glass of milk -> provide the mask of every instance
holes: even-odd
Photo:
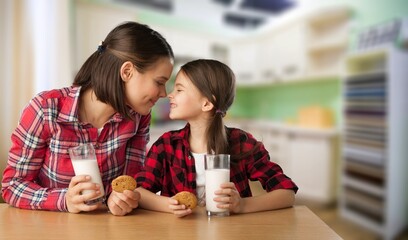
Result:
[[[216,196],[214,192],[221,189],[220,184],[230,182],[230,155],[224,154],[210,155],[206,154],[205,157],[205,181],[206,203],[207,216],[228,216],[229,214],[228,209],[223,209],[217,208],[217,203],[213,200]],[[223,195],[217,195],[218,197]]]
[[[101,194],[91,200],[84,202],[89,205],[95,204],[104,200],[104,189],[95,153],[95,151],[92,144],[88,143],[72,148],[68,150],[71,160],[74,169],[75,175],[88,175],[91,177],[91,181],[100,185],[101,189],[100,188]],[[84,190],[81,194],[85,194],[95,191],[93,190]]]

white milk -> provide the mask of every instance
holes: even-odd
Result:
[[[213,200],[216,195],[213,193],[217,190],[221,190],[220,185],[223,183],[229,182],[230,180],[230,170],[228,169],[211,169],[205,171],[205,176],[206,182],[205,186],[206,192],[206,207],[207,211],[214,212],[223,212],[229,210],[227,209],[220,209],[216,207],[217,203]]]
[[[101,178],[98,166],[97,161],[96,159],[80,159],[78,160],[72,160],[73,167],[75,172],[75,175],[88,175],[91,177],[91,181],[100,185],[102,187],[100,188],[101,194],[97,197],[93,199],[96,199],[103,196],[104,196],[104,189]],[[81,193],[85,194],[88,193],[93,192],[93,190],[85,190]]]

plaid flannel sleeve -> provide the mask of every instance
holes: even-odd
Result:
[[[42,110],[40,97],[35,97],[23,111],[18,126],[13,133],[11,138],[12,142],[12,146],[9,152],[8,159],[8,163],[5,169],[2,181],[2,195],[5,201],[13,206],[26,209],[39,209],[50,210],[67,211],[65,200],[65,196],[67,189],[52,189],[42,187],[35,182],[42,165],[47,147],[46,136],[48,134],[44,127],[44,115]]]

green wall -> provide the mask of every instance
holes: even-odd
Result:
[[[230,115],[233,117],[254,118],[269,119],[280,122],[281,121],[293,120],[296,116],[300,108],[312,105],[318,105],[332,109],[337,123],[339,118],[341,107],[341,79],[325,79],[318,81],[306,81],[293,83],[254,87],[238,87],[235,101],[230,111]]]

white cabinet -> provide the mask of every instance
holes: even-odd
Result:
[[[212,41],[210,36],[203,35],[199,33],[193,32],[187,32],[184,30],[180,30],[176,28],[159,26],[159,25],[155,26],[150,26],[163,35],[171,46],[173,50],[176,60],[179,58],[191,59],[206,58],[211,58],[212,54]]]
[[[302,12],[290,18],[284,19],[275,24],[269,29],[257,33],[250,37],[234,41],[229,48],[231,66],[236,74],[238,84],[260,84],[280,82],[289,82],[320,78],[335,77],[340,76],[341,72],[341,66],[348,48],[349,29],[348,24],[351,14],[350,8],[343,6],[326,6],[307,12]]]
[[[308,63],[305,74],[311,77],[318,75],[328,76],[338,76],[342,71],[343,60],[344,60],[348,50],[349,38],[349,19],[351,15],[350,9],[346,7],[334,7],[336,8],[318,9],[310,14],[305,23],[307,34],[307,43],[306,52]]]
[[[335,200],[336,196],[337,182],[338,157],[337,157],[335,144],[336,140],[335,136],[331,134],[327,135],[304,133],[291,133],[288,142],[288,151],[289,167],[286,168],[289,176],[295,181],[299,188],[298,197],[316,201],[323,203],[329,203]]]
[[[296,79],[304,76],[307,65],[307,61],[305,53],[306,43],[306,35],[304,25],[300,19],[298,22],[282,27],[269,38],[270,42],[266,42],[264,48],[270,50],[262,51],[262,53],[269,54],[262,57],[266,63],[269,63],[268,68],[261,71],[264,72],[271,68],[275,68],[275,77],[280,80],[289,81],[292,79]]]
[[[258,44],[259,47],[257,59],[257,67],[259,81],[271,83],[286,81],[291,79],[303,77],[307,63],[304,49],[306,48],[304,26],[300,21],[288,24],[279,27],[279,29],[275,29],[272,33],[266,34]]]
[[[305,51],[306,45],[305,38],[306,36],[304,26],[301,21],[289,24],[276,30],[271,33],[264,34],[243,40],[232,42],[229,48],[229,52],[230,66],[236,75],[237,83],[243,85],[247,84],[270,83],[288,80],[304,76],[305,69],[307,65]]]
[[[250,41],[243,41],[245,42],[239,41],[241,42],[234,42],[230,44],[229,49],[229,64],[234,73],[236,77],[237,84],[245,85],[246,84],[251,84],[259,82],[261,80],[258,76],[258,64],[257,66],[259,54],[259,46],[256,42]]]

